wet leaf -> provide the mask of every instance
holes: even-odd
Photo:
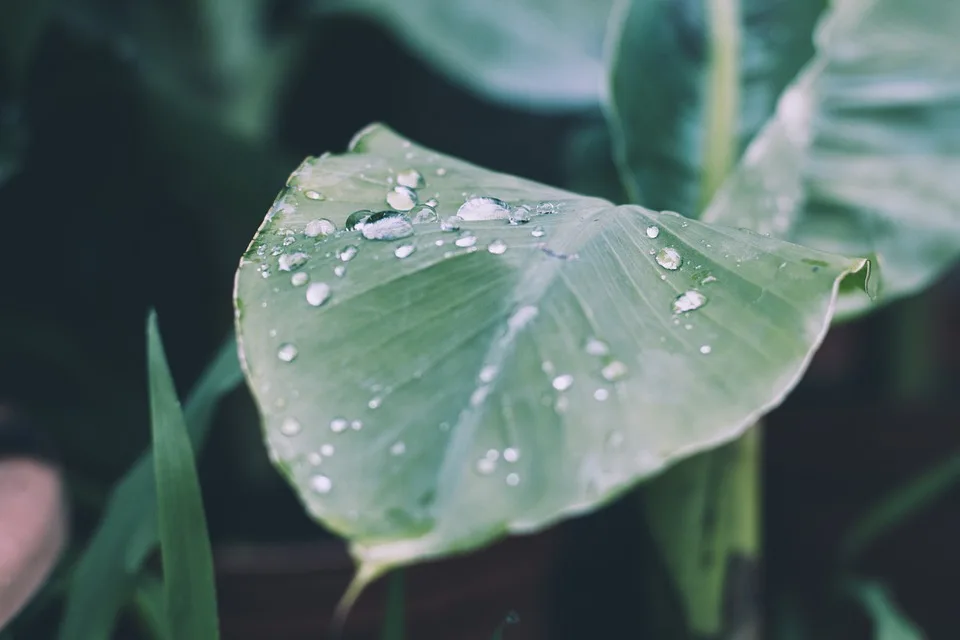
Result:
[[[960,121],[960,83],[955,70],[960,64],[960,41],[954,36],[960,27],[960,4],[930,0],[906,3],[895,0],[842,0],[816,33],[817,55],[780,99],[776,115],[749,147],[740,166],[705,212],[703,220],[748,228],[826,251],[873,257],[879,274],[880,300],[888,301],[926,287],[960,255]],[[858,291],[845,291],[837,312],[847,316],[867,309],[870,301]]]
[[[238,340],[249,384],[261,411],[270,457],[295,487],[310,515],[349,539],[364,581],[392,566],[475,548],[507,533],[536,531],[567,516],[591,510],[678,460],[735,438],[793,388],[828,327],[837,285],[849,273],[864,270],[865,262],[817,252],[745,231],[709,226],[674,214],[609,203],[486,170],[414,145],[380,125],[359,133],[348,153],[307,160],[290,178],[240,263],[236,286]],[[389,213],[388,197],[410,211]],[[311,298],[310,286],[324,286],[324,296]],[[435,199],[435,213],[422,207]],[[668,248],[680,257],[662,258]]]

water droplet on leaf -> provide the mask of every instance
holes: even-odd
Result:
[[[402,244],[395,248],[394,254],[397,258],[402,259],[407,257],[414,253],[415,249],[415,245],[411,244]]]
[[[625,364],[619,361],[612,361],[601,369],[601,376],[608,381],[612,382],[623,379],[628,373],[628,369]]]
[[[587,354],[595,356],[603,356],[609,354],[609,347],[606,342],[596,338],[591,338],[586,341],[585,350]]]
[[[506,479],[507,485],[512,486],[516,486],[520,483],[520,479],[519,474],[514,472],[507,474]]]
[[[309,279],[308,273],[301,271],[294,273],[291,277],[291,284],[294,286],[301,286],[305,284]]]
[[[302,429],[301,423],[293,417],[287,417],[282,422],[280,426],[280,432],[286,436],[294,436],[300,433]]]
[[[531,235],[536,238],[541,238],[546,234],[545,229],[541,226],[537,226],[531,231]]]
[[[406,215],[397,211],[381,211],[370,216],[363,225],[360,230],[363,236],[368,240],[389,241],[401,239],[412,235],[414,231],[411,221]]]
[[[345,229],[349,231],[361,229],[369,217],[373,215],[373,212],[369,210],[357,210],[350,214],[345,221]]]
[[[388,192],[386,198],[387,203],[397,211],[410,211],[418,202],[418,196],[414,190],[406,186],[398,185]]]
[[[331,288],[328,284],[320,282],[310,284],[306,291],[306,299],[309,304],[316,307],[324,304],[331,297]]]
[[[336,227],[330,220],[323,218],[309,221],[305,228],[305,234],[310,237],[326,236],[336,232]]]
[[[507,218],[510,214],[510,207],[504,202],[496,198],[477,196],[469,199],[461,205],[457,213],[458,217],[465,221],[483,221]]]
[[[503,254],[507,249],[507,245],[501,240],[494,240],[488,247],[488,252],[492,254],[499,255]]]
[[[411,210],[410,214],[413,224],[422,224],[435,222],[439,219],[436,210],[428,204],[422,204]]]
[[[291,362],[297,357],[298,351],[294,344],[286,343],[279,347],[277,354],[279,359],[285,362]]]
[[[330,478],[322,474],[318,474],[311,477],[310,482],[311,488],[316,492],[320,494],[326,494],[330,492],[333,486]]]
[[[404,454],[406,450],[406,444],[402,441],[397,441],[391,446],[390,451],[391,455],[398,456]]]
[[[340,250],[338,254],[338,258],[343,262],[347,262],[353,259],[357,255],[358,251],[358,247],[355,245],[347,245]]]
[[[305,197],[311,200],[320,201],[325,200],[325,196],[319,192],[314,190],[308,190],[304,192]]]
[[[672,306],[674,313],[686,313],[698,309],[704,305],[707,300],[705,295],[698,291],[694,290],[690,290],[679,295],[674,301]]]
[[[660,230],[658,227],[652,225],[647,227],[646,232],[647,237],[651,239],[655,239],[659,236]]]
[[[420,172],[415,169],[411,168],[397,173],[396,180],[399,185],[415,189],[422,188],[425,184],[424,178]]]
[[[707,355],[708,354],[712,351],[712,347],[709,345],[702,345],[699,350],[701,354]]]
[[[455,240],[455,245],[462,248],[475,246],[477,240],[476,236],[469,232],[465,232]]]
[[[682,259],[680,253],[675,249],[671,247],[667,247],[660,250],[656,255],[656,262],[662,267],[669,270],[676,270],[682,265]]]
[[[301,252],[294,252],[296,253],[282,254],[278,260],[279,269],[285,271],[291,271],[297,269],[307,262],[309,258],[308,254]]]
[[[442,231],[450,232],[459,230],[463,221],[460,217],[456,216],[450,216],[442,221],[440,226]]]
[[[506,447],[503,452],[503,459],[508,462],[512,463],[516,462],[519,458],[519,450],[513,447]]]
[[[330,430],[335,433],[340,433],[344,431],[348,426],[348,421],[343,418],[334,418],[330,423]]]
[[[559,391],[564,391],[570,388],[574,381],[573,376],[569,374],[564,374],[554,378],[552,382],[553,388]]]

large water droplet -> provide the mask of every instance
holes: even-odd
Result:
[[[707,301],[706,296],[700,292],[695,290],[690,290],[679,295],[675,300],[672,306],[674,313],[685,313],[701,308]]]
[[[516,462],[519,458],[519,450],[513,447],[506,447],[503,452],[503,459],[508,462],[512,463]]]
[[[391,455],[398,456],[404,454],[406,450],[406,444],[402,441],[397,441],[391,446],[390,451]]]
[[[331,420],[329,427],[333,433],[340,433],[345,431],[348,426],[348,421],[344,418],[335,418]]]
[[[675,249],[671,247],[667,247],[660,250],[656,255],[656,262],[662,267],[669,270],[676,270],[682,265],[682,258],[679,252]]]
[[[475,196],[464,202],[460,207],[457,214],[463,221],[481,221],[508,218],[511,212],[508,204],[496,198],[479,196]]]
[[[401,239],[412,235],[414,231],[411,221],[405,214],[394,211],[383,211],[372,214],[366,221],[360,230],[363,236],[370,240],[389,241]]]
[[[402,244],[395,248],[394,254],[397,258],[402,259],[407,257],[414,253],[415,249],[415,245],[411,244]]]
[[[300,433],[302,429],[301,423],[293,417],[287,417],[281,422],[280,431],[284,436],[294,436]]]
[[[555,377],[552,381],[553,388],[559,391],[565,391],[571,387],[574,381],[573,375],[568,374],[564,374]]]
[[[325,200],[325,196],[321,193],[317,191],[313,190],[308,190],[303,193],[305,197],[311,200],[320,201]]]
[[[311,488],[316,492],[320,494],[328,494],[332,489],[333,484],[330,478],[321,474],[317,474],[311,477],[310,482]]]
[[[345,222],[345,230],[356,230],[361,229],[369,217],[373,215],[373,211],[367,210],[356,210],[348,216]]]
[[[397,173],[396,180],[399,185],[415,189],[422,188],[425,184],[424,178],[420,172],[415,169],[411,168]]]
[[[586,343],[585,348],[586,353],[593,356],[603,356],[609,354],[609,347],[607,343],[597,338],[589,338]]]
[[[612,361],[601,369],[601,376],[608,381],[613,382],[625,378],[628,373],[628,369],[626,365],[619,361]]]
[[[413,224],[422,224],[435,222],[439,219],[436,210],[427,204],[417,205],[410,213],[410,216]]]
[[[278,348],[277,355],[280,360],[286,362],[291,362],[298,356],[298,350],[295,345],[288,343],[284,343]]]
[[[328,284],[321,282],[310,284],[306,291],[306,299],[309,304],[313,306],[320,306],[329,300],[331,293],[331,288]]]
[[[656,226],[651,225],[646,228],[646,234],[648,238],[653,239],[659,237],[660,229]]]
[[[442,231],[448,231],[446,232],[457,231],[460,229],[463,219],[457,216],[450,216],[442,221],[440,226]]]
[[[514,225],[519,225],[528,223],[532,217],[531,208],[527,205],[519,205],[511,210],[508,219],[509,224]]]
[[[507,245],[503,241],[498,239],[493,241],[488,247],[488,252],[492,254],[499,255],[505,253],[507,249]]]
[[[340,250],[338,254],[338,258],[343,262],[347,262],[353,259],[357,255],[358,251],[358,247],[355,245],[347,245]]]
[[[476,236],[469,232],[465,232],[455,240],[455,245],[459,247],[471,247],[475,245],[477,241]]]
[[[297,269],[307,262],[309,258],[308,254],[301,252],[294,252],[296,253],[282,254],[278,259],[278,265],[281,270],[286,271],[291,271]]]
[[[418,196],[414,190],[406,186],[398,185],[388,192],[386,198],[387,203],[397,211],[410,211],[418,202]]]
[[[305,228],[305,234],[310,237],[326,236],[336,232],[336,227],[330,220],[323,218],[309,221]]]
[[[310,279],[307,273],[303,271],[299,271],[294,273],[291,277],[291,284],[294,286],[301,286],[305,284]]]

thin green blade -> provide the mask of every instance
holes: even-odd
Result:
[[[846,586],[850,595],[859,601],[873,622],[874,628],[873,640],[924,640],[925,636],[921,629],[914,624],[900,609],[886,587],[876,581],[863,581],[857,580],[849,582]]]
[[[193,452],[184,418],[163,349],[155,312],[150,313],[147,330],[152,442],[165,601],[171,637],[201,640],[216,640],[219,636],[216,595],[212,555]]]
[[[295,487],[309,514],[349,539],[365,580],[388,567],[472,549],[507,533],[533,532],[571,515],[590,511],[678,460],[737,437],[785,396],[798,380],[828,327],[837,286],[846,275],[864,269],[865,261],[829,255],[748,232],[708,225],[635,206],[620,206],[486,170],[415,145],[380,125],[361,132],[348,153],[307,160],[291,177],[241,261],[236,284],[238,338],[248,381],[262,414],[270,458]],[[433,207],[377,215],[361,230],[343,229],[353,211],[413,207],[413,200],[432,201],[440,221],[460,211],[459,231],[444,230]]]

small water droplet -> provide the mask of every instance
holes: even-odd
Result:
[[[607,400],[609,396],[609,393],[607,389],[600,387],[602,388],[597,388],[594,392],[593,396],[595,400],[602,402]]]
[[[656,226],[651,225],[647,227],[646,232],[647,238],[654,239],[658,237],[661,230]]]
[[[476,236],[469,232],[463,232],[455,241],[455,245],[459,247],[471,247],[475,245],[477,241]]]
[[[509,224],[514,225],[520,225],[528,223],[531,218],[531,208],[527,205],[519,205],[511,210],[508,219]]]
[[[478,376],[479,380],[483,383],[488,383],[492,382],[498,372],[498,368],[494,365],[485,365],[481,370]]]
[[[296,242],[296,238],[291,235],[286,237],[282,240],[282,245],[285,246],[289,246]]]
[[[333,455],[335,451],[333,444],[323,444],[320,448],[320,453],[324,456],[328,457]]]
[[[326,236],[336,232],[336,227],[330,220],[323,218],[309,221],[305,228],[305,234],[310,237]]]
[[[711,353],[712,349],[713,348],[709,345],[702,345],[699,350],[701,354],[705,355]]]
[[[672,306],[674,313],[686,313],[700,308],[706,303],[707,299],[705,295],[698,291],[694,290],[690,290],[679,295],[674,301]]]
[[[519,474],[513,472],[506,475],[506,481],[507,485],[512,486],[517,486],[520,482],[520,478]]]
[[[335,418],[331,420],[329,427],[333,433],[342,433],[348,426],[348,421],[344,418]]]
[[[338,265],[334,267],[334,275],[337,277],[342,277],[345,273],[346,267],[343,265]]]
[[[499,255],[503,254],[507,249],[507,245],[501,240],[494,240],[488,247],[488,252],[492,254]]]
[[[671,247],[667,247],[660,250],[656,255],[656,262],[662,267],[669,270],[676,270],[682,265],[682,258],[679,252],[675,249]]]
[[[483,221],[507,218],[510,214],[510,208],[508,204],[503,201],[496,198],[481,196],[475,196],[465,201],[458,210],[457,216],[466,221]]]
[[[413,168],[410,168],[403,171],[398,172],[396,176],[396,182],[400,185],[414,189],[422,188],[425,184],[424,178],[420,172]]]
[[[628,368],[624,363],[614,360],[609,363],[601,369],[601,376],[608,381],[612,382],[623,379],[628,373]]]
[[[373,215],[373,211],[364,209],[355,211],[348,216],[345,222],[345,229],[349,231],[361,229],[369,217]]]
[[[404,454],[406,451],[406,444],[402,441],[397,441],[391,446],[390,451],[391,455],[398,456]]]
[[[408,237],[414,233],[414,229],[410,220],[406,215],[397,211],[382,211],[373,214],[366,221],[360,230],[362,235],[368,240],[387,241],[396,240]]]
[[[544,236],[546,232],[543,226],[537,226],[531,231],[531,235],[536,238],[540,238]]]
[[[397,211],[410,211],[418,202],[418,197],[415,191],[408,186],[398,185],[388,192],[386,198],[387,203]]]
[[[311,452],[307,454],[307,460],[309,464],[313,466],[319,466],[322,462],[322,457],[320,453],[316,452]]]
[[[503,459],[507,462],[513,463],[518,461],[520,454],[518,449],[513,447],[506,447],[503,452]]]
[[[415,245],[411,244],[402,244],[395,248],[394,254],[397,258],[402,259],[407,257],[414,253],[415,249]]]
[[[347,245],[340,250],[338,254],[338,258],[343,262],[347,262],[353,259],[357,255],[358,251],[358,247],[355,245]]]
[[[597,356],[604,356],[609,354],[609,347],[607,343],[597,338],[589,338],[586,343],[585,350],[588,355]]]
[[[435,172],[437,176],[444,177],[447,173],[447,169],[442,167],[438,168],[437,168]]]
[[[433,207],[428,203],[419,205],[410,211],[410,216],[413,224],[423,224],[437,222],[439,218],[437,213]]]
[[[294,286],[301,286],[305,284],[309,279],[308,273],[301,271],[294,273],[291,277],[291,284]]]
[[[477,388],[471,395],[470,402],[471,406],[477,407],[481,405],[484,401],[489,393],[490,389],[489,385],[484,385]]]
[[[308,190],[303,193],[305,197],[311,200],[320,201],[325,200],[325,196],[321,193],[317,191],[313,190]]]
[[[350,428],[355,431],[360,431],[363,427],[363,423],[360,419],[355,419],[350,422]]]
[[[320,494],[328,494],[332,489],[333,484],[330,478],[322,474],[318,474],[311,477],[310,482],[311,488],[316,492]]]
[[[701,285],[706,284],[717,281],[716,277],[712,275],[707,276],[701,280]]]
[[[281,271],[292,271],[300,267],[307,262],[309,258],[308,254],[301,252],[294,252],[296,253],[283,254],[278,258],[278,265]]]
[[[483,457],[478,460],[476,464],[476,469],[480,474],[484,475],[488,475],[494,472],[497,465],[495,460],[490,459],[486,457]]]
[[[374,410],[380,407],[382,403],[382,397],[377,396],[370,400],[367,404],[369,409]]]
[[[553,388],[559,391],[564,391],[570,388],[574,381],[573,376],[569,374],[565,374],[557,376],[553,379],[552,384]]]
[[[290,343],[285,343],[279,347],[277,354],[279,359],[285,362],[291,362],[297,357],[298,353],[296,346]]]
[[[302,429],[301,423],[293,417],[287,417],[282,422],[280,426],[280,432],[286,436],[294,436],[300,433]]]
[[[545,201],[537,204],[536,211],[537,215],[548,215],[556,213],[559,207],[554,203]]]
[[[510,331],[515,332],[520,330],[538,315],[539,311],[537,307],[533,305],[524,305],[517,309],[514,313],[508,320],[508,327]]]
[[[429,207],[433,209],[436,209],[439,203],[437,198],[429,198],[424,204]]]
[[[306,299],[309,304],[313,306],[321,306],[331,297],[331,288],[328,284],[321,282],[310,284],[306,291]]]
[[[442,221],[440,226],[442,231],[452,232],[453,231],[457,231],[461,228],[461,224],[463,221],[463,219],[457,216],[450,216]]]

